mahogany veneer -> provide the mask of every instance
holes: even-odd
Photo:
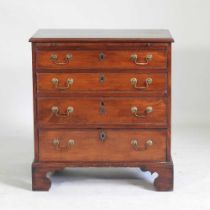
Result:
[[[132,68],[135,69],[144,68],[140,65],[139,67],[132,62],[128,62],[131,54],[135,51],[131,50],[127,51],[123,50],[119,50],[117,51],[112,49],[105,51],[105,58],[101,61],[98,59],[99,55],[99,50],[93,50],[89,51],[85,50],[63,50],[55,51],[53,50],[49,51],[39,50],[37,51],[36,66],[37,69],[49,69],[53,70],[60,69],[76,69],[74,68],[83,69],[95,69],[100,68],[113,69],[111,68],[120,69],[128,69]],[[152,54],[154,58],[148,64],[145,68],[166,68],[167,53],[166,50],[140,50],[136,49],[135,52],[138,55],[144,57],[148,54]],[[49,59],[52,53],[56,53],[58,58],[62,60],[66,55],[70,53],[72,54],[72,58],[71,62],[70,62],[65,65],[54,65],[54,63]]]
[[[32,44],[34,107],[34,123],[35,157],[32,167],[32,190],[49,190],[51,184],[46,175],[50,172],[61,170],[66,167],[104,167],[108,166],[117,167],[139,167],[144,171],[157,172],[158,176],[153,183],[158,191],[173,190],[173,165],[171,157],[171,44],[173,40],[168,30],[39,30],[30,40]]]

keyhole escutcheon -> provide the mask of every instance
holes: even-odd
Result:
[[[105,105],[103,101],[101,101],[99,105],[99,113],[101,114],[105,114]]]

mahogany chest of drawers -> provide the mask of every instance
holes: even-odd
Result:
[[[138,167],[145,171],[158,172],[158,177],[154,180],[154,185],[157,190],[164,191],[173,189],[173,165],[171,157],[171,44],[173,40],[168,30],[39,30],[30,40],[32,44],[33,84],[34,114],[34,135],[35,157],[32,166],[32,190],[49,190],[51,182],[45,174],[70,167]]]

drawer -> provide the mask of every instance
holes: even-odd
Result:
[[[121,130],[115,129],[91,129],[71,130],[60,129],[56,130],[41,130],[39,133],[39,155],[40,161],[95,161],[93,162],[102,161],[164,161],[166,158],[166,134],[165,130],[144,130],[130,129],[132,130],[125,129]]]
[[[69,93],[81,91],[123,91],[146,92],[155,92],[163,95],[166,91],[167,79],[167,74],[161,73],[153,73],[149,74],[137,73],[80,73],[37,73],[37,91],[40,92],[50,93],[54,92],[65,93]]]
[[[36,55],[36,65],[37,69],[53,69],[57,70],[66,69],[101,69],[99,68],[108,69],[122,69],[122,71],[126,69],[142,69],[146,68],[161,69],[165,69],[167,65],[167,51],[162,49],[158,50],[147,50],[143,49],[141,50],[106,50],[101,52],[100,50],[53,50],[55,51],[49,50],[37,50]]]
[[[126,125],[131,126],[136,125],[145,127],[149,126],[153,127],[162,127],[166,126],[166,113],[167,107],[166,98],[137,98],[129,97],[125,98],[102,97],[85,97],[79,98],[75,97],[53,98],[43,98],[39,97],[38,100],[38,122],[40,126],[48,126],[50,125],[55,127],[64,125],[69,126],[88,126],[111,125]]]

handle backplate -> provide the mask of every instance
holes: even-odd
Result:
[[[144,83],[144,86],[137,86],[138,80],[137,78],[131,78],[130,81],[132,86],[136,89],[144,89],[148,88],[151,83],[152,85],[152,78],[147,78]]]
[[[69,63],[69,62],[72,58],[73,57],[72,54],[65,54],[67,55],[63,58],[63,62],[60,62],[58,58],[58,55],[56,54],[51,54],[50,59],[54,64],[60,65],[64,65]]]
[[[70,117],[70,114],[73,113],[74,109],[72,106],[68,106],[65,113],[62,113],[60,112],[58,107],[56,106],[52,106],[51,109],[52,114],[56,116],[57,117]]]
[[[131,113],[136,117],[142,118],[147,116],[147,115],[153,111],[153,110],[152,106],[147,106],[143,113],[138,113],[138,108],[136,106],[132,106],[131,109]]]
[[[61,146],[60,141],[58,138],[56,138],[52,140],[52,143],[55,149],[56,150],[61,151],[66,150],[70,150],[72,145],[76,144],[75,143],[75,140],[71,139],[68,140],[66,146]]]
[[[131,60],[137,65],[146,65],[150,62],[148,61],[151,61],[153,57],[152,54],[145,55],[147,56],[144,58],[144,62],[141,62],[140,59],[138,61],[138,55],[136,54],[132,54],[130,57]]]
[[[131,142],[132,147],[136,150],[141,151],[147,150],[147,149],[153,145],[153,141],[151,139],[147,140],[144,144],[144,147],[141,147],[139,141],[136,139],[132,139]]]
[[[51,82],[52,82],[53,85],[56,89],[61,90],[69,89],[73,84],[74,80],[72,78],[68,78],[66,81],[66,86],[59,86],[59,79],[57,78],[52,78]]]

